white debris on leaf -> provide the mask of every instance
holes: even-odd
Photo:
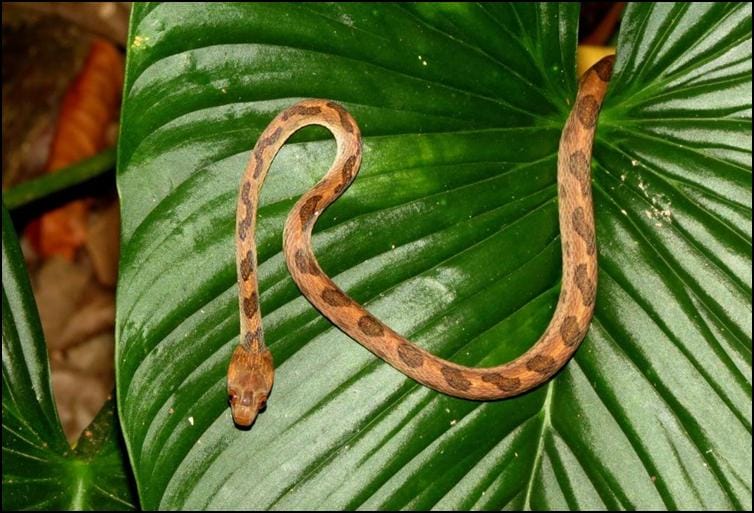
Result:
[[[140,49],[146,46],[146,44],[149,40],[149,36],[143,36],[137,35],[133,38],[131,46],[132,50],[135,50]]]
[[[651,204],[651,208],[644,211],[644,213],[648,218],[657,221],[654,226],[662,227],[664,223],[672,223],[673,214],[671,209],[672,203],[663,193],[656,194],[652,193],[648,184],[640,177],[639,179],[638,186],[644,196]]]

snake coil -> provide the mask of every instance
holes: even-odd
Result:
[[[491,368],[470,368],[442,359],[422,349],[389,328],[346,294],[322,271],[311,249],[311,233],[319,214],[340,196],[356,177],[361,163],[361,134],[356,122],[342,106],[327,100],[305,100],[281,112],[264,131],[256,144],[241,182],[236,221],[237,263],[241,325],[241,342],[233,353],[228,370],[228,393],[234,422],[240,426],[250,426],[266,402],[273,384],[274,369],[271,353],[264,342],[256,274],[256,254],[254,239],[259,192],[274,157],[288,138],[303,126],[322,125],[334,134],[337,145],[336,159],[323,179],[298,201],[287,218],[284,233],[284,253],[289,270],[301,291],[315,307],[343,331],[401,372],[423,384],[451,396],[476,400],[495,400],[521,394],[547,381],[569,360],[586,334],[593,314],[597,283],[597,257],[591,187],[591,153],[597,118],[612,70],[614,55],[603,59],[587,71],[581,79],[575,103],[563,130],[559,146],[557,175],[562,258],[562,288],[552,320],[538,341],[524,354],[510,362]]]

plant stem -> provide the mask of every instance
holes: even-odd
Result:
[[[10,210],[14,209],[74,185],[79,184],[113,169],[116,159],[116,148],[112,147],[90,158],[35,179],[24,182],[4,192],[3,197],[6,207]]]

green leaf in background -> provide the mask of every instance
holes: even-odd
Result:
[[[266,335],[278,368],[268,407],[249,432],[233,427],[225,395],[225,371],[239,332],[233,220],[239,180],[257,136],[276,113],[303,97],[333,98],[353,112],[365,135],[363,169],[349,191],[320,217],[314,239],[319,262],[338,284],[396,330],[439,355],[467,365],[494,365],[520,355],[538,338],[549,321],[559,292],[560,260],[555,179],[557,142],[575,92],[576,4],[259,4],[135,4],[132,17],[118,171],[122,207],[123,243],[117,306],[117,387],[121,419],[143,506],[148,509],[376,508],[688,509],[751,508],[751,55],[751,7],[746,4],[632,4],[625,14],[615,77],[601,118],[595,154],[594,185],[601,269],[595,321],[575,359],[549,384],[516,399],[483,403],[453,399],[416,384],[331,326],[300,294],[288,274],[280,249],[283,220],[296,199],[322,176],[334,156],[334,143],[324,130],[307,129],[279,153],[263,191],[257,237],[262,311]]]
[[[70,447],[63,433],[53,399],[47,353],[34,299],[23,259],[10,218],[3,205],[2,232],[2,274],[3,296],[2,313],[3,413],[2,460],[2,510],[115,510],[134,509],[135,498],[130,484],[126,458],[121,445],[113,400],[108,402],[82,435],[75,448]]]

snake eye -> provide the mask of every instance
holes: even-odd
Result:
[[[236,392],[232,391],[233,392],[230,392],[228,397],[230,402],[233,403],[237,400],[237,396]]]
[[[268,396],[262,395],[258,403],[258,409],[261,410],[265,408],[266,407],[267,397]]]

